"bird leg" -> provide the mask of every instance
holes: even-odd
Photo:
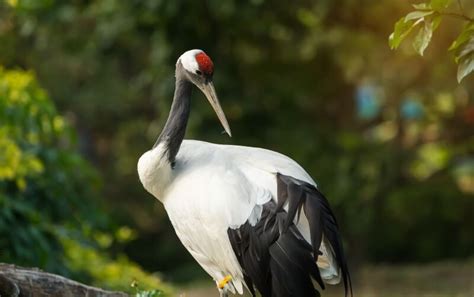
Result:
[[[225,288],[226,286],[232,279],[231,275],[226,275],[222,280],[217,283],[217,287],[218,287],[220,293],[220,297],[228,297],[227,289]]]

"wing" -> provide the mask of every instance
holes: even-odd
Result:
[[[314,278],[324,290],[324,280],[332,285],[343,279],[346,295],[350,289],[352,295],[351,283],[336,220],[324,195],[317,190],[314,182],[309,176],[297,163],[285,156],[274,152],[260,149],[239,147],[230,147],[233,157],[239,160],[244,172],[250,180],[273,193],[274,200],[264,204],[260,219],[255,225],[247,223],[238,228],[229,228],[228,233],[232,246],[244,271],[244,277],[248,287],[253,289],[253,285],[265,296],[318,296],[312,282]]]
[[[228,275],[233,277],[226,288],[232,292],[243,293],[242,286],[244,280],[241,267],[231,245],[227,232],[228,228],[237,228],[246,223],[255,224],[262,214],[262,205],[271,200],[271,194],[262,187],[256,187],[235,164],[234,160],[217,146],[200,142],[194,142],[186,141],[179,153],[173,173],[172,182],[166,190],[163,201],[165,208],[179,238],[185,247],[209,275],[218,283]]]
[[[251,292],[255,297],[254,285],[264,297],[295,296],[316,296],[317,293],[312,283],[311,278],[315,279],[322,284],[316,264],[313,259],[311,246],[307,243],[293,224],[286,229],[285,225],[288,217],[285,211],[278,211],[277,204],[271,201],[264,205],[261,220],[254,226],[247,223],[237,229],[228,229],[228,234],[235,253],[244,272],[244,279]]]
[[[339,228],[335,217],[330,208],[328,200],[325,197],[315,186],[300,180],[285,175],[277,174],[278,192],[278,205],[281,210],[284,205],[288,205],[288,218],[285,223],[285,228],[287,228],[293,223],[295,218],[299,219],[302,208],[304,210],[304,214],[309,224],[311,242],[312,250],[315,261],[319,264],[318,259],[321,256],[330,257],[329,263],[334,258],[343,281],[346,296],[350,288],[352,294],[351,281],[343,249],[342,241],[339,232]],[[329,248],[330,252],[326,255],[322,252],[320,247]]]
[[[176,211],[172,210],[171,203],[165,201],[165,206],[180,238],[196,259],[217,280],[221,279],[226,273],[241,276],[252,293],[254,286],[265,296],[314,296],[318,294],[312,283],[313,278],[324,289],[324,282],[333,284],[343,280],[346,288],[346,295],[351,286],[350,278],[339,235],[337,223],[326,199],[317,189],[313,180],[298,164],[286,156],[268,150],[246,147],[213,145],[192,141],[182,147],[183,157],[174,169],[180,171],[180,164],[186,164],[185,168],[195,168],[191,173],[183,171],[172,184],[181,185],[174,190],[169,189],[169,196],[174,196],[177,200],[184,199],[177,204]],[[197,228],[219,228],[210,232],[205,230],[200,234],[196,233]],[[233,284],[239,292],[239,279]],[[221,264],[230,260],[232,264],[225,267]],[[193,213],[185,213],[186,208]]]

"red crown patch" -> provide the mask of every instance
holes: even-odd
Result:
[[[202,52],[195,55],[195,58],[199,66],[200,71],[207,75],[212,75],[213,73],[214,68],[213,63],[209,56],[208,56],[203,52]]]

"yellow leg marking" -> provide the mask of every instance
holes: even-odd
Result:
[[[223,289],[232,278],[231,275],[229,275],[225,276],[220,282],[219,280],[218,287],[219,289]]]

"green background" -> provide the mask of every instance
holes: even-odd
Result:
[[[151,148],[167,117],[174,88],[174,65],[180,54],[189,49],[198,48],[205,50],[215,63],[215,86],[233,132],[232,139],[225,136],[212,110],[199,91],[195,93],[186,137],[212,142],[264,147],[284,153],[299,162],[313,177],[329,199],[341,227],[350,264],[356,275],[365,265],[423,263],[448,260],[463,261],[474,255],[474,77],[468,75],[460,85],[456,80],[456,66],[447,50],[465,23],[454,18],[443,20],[423,58],[419,57],[409,43],[402,44],[396,52],[390,50],[388,38],[396,21],[412,9],[408,2],[393,0],[369,1],[264,1],[209,1],[111,0],[94,1],[10,0],[0,3],[0,261],[27,266],[35,266],[104,287],[128,290],[133,278],[143,287],[173,291],[161,279],[179,286],[207,277],[179,243],[160,203],[145,191],[138,180],[136,164],[141,154]],[[464,12],[474,14],[472,2],[464,1]]]

